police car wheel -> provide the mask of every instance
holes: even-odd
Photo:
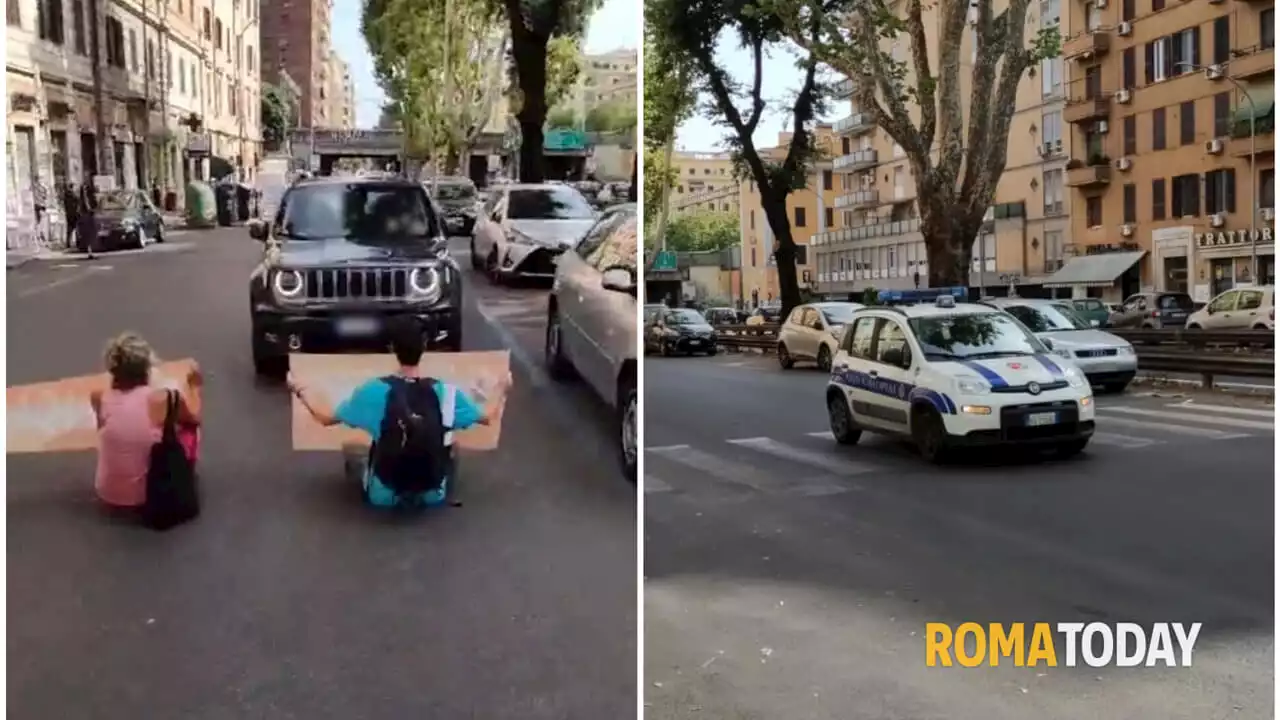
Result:
[[[818,368],[825,372],[830,371],[831,367],[831,355],[829,350],[826,345],[822,345],[819,350],[817,360]]]
[[[828,405],[829,423],[833,436],[837,443],[844,445],[855,445],[860,439],[862,430],[856,426],[847,402],[841,393],[833,392],[828,396]]]
[[[782,369],[791,369],[794,365],[794,359],[791,357],[787,348],[782,342],[777,347],[777,354],[779,363]]]
[[[911,422],[912,435],[918,450],[923,459],[930,463],[939,464],[946,461],[949,454],[946,442],[946,432],[945,427],[940,417],[934,409],[921,406],[913,411]]]

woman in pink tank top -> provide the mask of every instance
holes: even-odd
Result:
[[[125,333],[107,345],[105,361],[110,380],[109,389],[93,391],[90,398],[97,421],[99,441],[95,486],[98,498],[111,509],[137,509],[145,502],[146,480],[152,446],[160,440],[167,407],[168,390],[151,385],[151,371],[156,359],[149,345],[137,334]],[[187,376],[187,387],[180,393],[177,410],[178,436],[192,461],[197,458],[202,405],[202,379],[198,368],[194,367]]]

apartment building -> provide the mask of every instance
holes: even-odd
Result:
[[[37,179],[49,189],[64,181],[82,182],[95,175],[112,175],[118,187],[158,187],[182,199],[181,187],[189,180],[208,178],[211,156],[223,157],[228,164],[251,170],[260,142],[256,39],[257,4],[246,0],[220,3],[217,14],[201,0],[103,0],[103,93],[109,138],[97,139],[93,88],[90,2],[86,0],[19,0],[6,4],[7,158],[11,206],[20,210],[29,202],[30,188]],[[100,168],[98,143],[109,142],[111,163]]]
[[[340,129],[355,129],[354,86],[349,66],[336,51],[331,51],[328,60],[327,74],[328,86],[325,91],[325,100],[327,104],[325,115],[329,120],[329,127]]]
[[[262,32],[264,80],[275,84],[282,69],[296,82],[301,91],[299,122],[304,127],[329,128],[335,127],[335,120],[329,115],[331,39],[332,0],[276,0],[270,3],[263,3]]]
[[[636,50],[623,48],[599,54],[585,55],[582,60],[582,75],[587,96],[584,100],[588,108],[611,101],[635,102],[637,97],[637,76],[638,54]]]
[[[839,184],[839,176],[831,159],[813,163],[805,189],[794,191],[788,195],[786,205],[792,239],[797,244],[796,273],[801,289],[818,292],[814,239],[835,229],[844,227],[842,214],[834,206],[835,201],[844,191]],[[743,296],[751,307],[781,298],[774,252],[776,247],[775,236],[764,213],[759,192],[753,179],[740,184],[741,283]],[[830,158],[840,142],[831,125],[818,125],[815,129],[817,142],[824,151],[824,156]],[[780,133],[777,147],[761,151],[762,155],[778,162],[784,159],[790,145],[791,133]]]
[[[970,285],[989,288],[1038,283],[1061,266],[1071,241],[1071,199],[1064,182],[1072,138],[1063,121],[1067,87],[1064,58],[1045,59],[1019,86],[1010,133],[1006,167],[982,231],[975,241]],[[818,293],[835,297],[856,296],[867,288],[903,289],[927,285],[928,267],[916,206],[915,182],[903,150],[851,102],[851,112],[832,126],[837,141],[832,166],[836,175],[833,208],[837,222],[813,238]],[[1042,0],[1029,11],[1028,37],[1049,26],[1068,34],[1068,19],[1060,4],[1069,0]],[[970,102],[968,85],[976,52],[973,37],[966,33],[961,53],[962,98]],[[937,25],[935,11],[926,9],[923,17],[931,56],[937,58]],[[885,49],[900,60],[907,60],[909,48],[906,38],[890,42]],[[852,97],[852,80],[845,80],[838,88],[842,98]]]
[[[1190,292],[1200,302],[1236,285],[1274,282],[1274,2],[1134,0],[1100,1],[1063,0],[1067,14],[1082,31],[1063,43],[1072,85],[1065,116],[1076,143],[1066,179],[1076,203],[1072,234],[1079,257],[1070,261],[1054,284],[1072,287],[1073,291],[1118,299],[1142,288]]]

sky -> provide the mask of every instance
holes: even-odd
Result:
[[[355,91],[357,126],[363,128],[376,126],[384,100],[384,96],[374,77],[373,64],[361,31],[362,0],[333,0],[332,32],[335,48],[340,56],[350,65]],[[605,0],[604,5],[592,16],[589,26],[584,49],[589,53],[599,53],[620,48],[637,48],[640,40],[640,0]]]
[[[803,81],[803,73],[795,66],[798,52],[776,47],[772,52],[766,51],[763,72],[762,94],[767,103],[767,108],[752,138],[759,148],[776,146],[779,132],[789,129],[791,121],[790,104]],[[722,140],[730,130],[710,122],[699,113],[676,128],[677,149],[694,152],[710,152],[724,149]],[[731,74],[740,82],[749,83],[754,75],[752,56],[749,50],[738,47],[736,38],[726,33],[717,47],[717,58],[721,67],[739,69]],[[849,114],[848,102],[834,101],[826,116],[818,119],[832,121]],[[744,111],[750,107],[745,99],[737,105]]]

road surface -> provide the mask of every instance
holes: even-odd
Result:
[[[498,451],[463,458],[463,508],[441,509],[426,517],[398,519],[362,507],[335,454],[291,452],[287,392],[255,381],[250,359],[247,278],[261,250],[241,228],[196,233],[131,256],[104,257],[96,262],[32,263],[8,274],[9,384],[20,384],[98,371],[103,343],[121,329],[139,330],[166,358],[197,357],[207,377],[206,426],[201,464],[206,510],[197,523],[163,535],[105,523],[94,511],[90,454],[10,456],[8,488],[9,716],[20,720],[63,718],[94,720],[264,718],[306,720],[372,718],[619,718],[633,715],[636,704],[635,486],[622,480],[614,460],[611,428],[590,420],[600,410],[579,394],[555,392],[539,372],[518,364]],[[463,334],[468,349],[495,349],[522,335],[487,320],[478,302],[515,299],[535,315],[546,291],[509,294],[480,286],[470,293]]]
[[[942,470],[925,465],[908,446],[867,434],[856,447],[838,449],[827,434],[822,374],[811,370],[780,371],[772,358],[724,354],[716,358],[647,358],[645,370],[645,701],[648,718],[835,720],[1015,720],[1272,718],[1273,709],[1274,428],[1271,407],[1235,399],[1120,396],[1099,398],[1098,434],[1084,455],[1071,461],[1015,462],[994,457]],[[1204,622],[1191,669],[925,668],[924,628],[928,621],[947,622]]]

